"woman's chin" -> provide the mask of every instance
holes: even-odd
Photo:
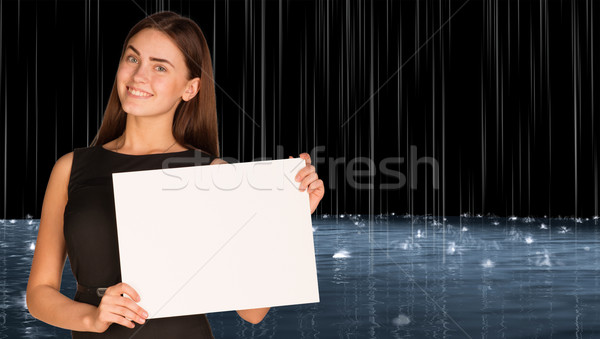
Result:
[[[129,115],[135,116],[138,117],[149,115],[147,113],[145,114],[138,109],[131,109],[123,108],[124,111]]]
[[[146,108],[141,105],[139,105],[131,103],[124,103],[126,104],[122,104],[122,107],[125,112],[129,114],[136,115],[148,115],[148,110],[146,106]]]

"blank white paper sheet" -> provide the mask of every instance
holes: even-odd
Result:
[[[141,296],[140,306],[149,312],[149,318],[157,318],[319,302],[317,274],[308,193],[299,191],[295,176],[305,163],[301,158],[205,166],[194,166],[130,172],[113,173],[113,183],[122,281],[132,286]]]

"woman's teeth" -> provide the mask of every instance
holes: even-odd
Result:
[[[133,94],[137,96],[151,96],[150,94],[143,92],[142,92],[128,88],[128,91]]]

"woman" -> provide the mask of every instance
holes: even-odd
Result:
[[[148,315],[138,304],[140,297],[132,287],[121,281],[111,173],[162,168],[163,162],[170,157],[207,160],[200,165],[226,163],[219,159],[215,94],[209,50],[200,28],[192,21],[171,12],[160,12],[144,19],[134,26],[125,40],[116,78],[100,129],[90,147],[77,149],[61,157],[54,166],[45,195],[35,251],[27,289],[27,306],[33,316],[49,324],[71,330],[74,338],[102,337],[129,338],[134,334],[139,337],[213,337],[205,315],[196,315],[145,320]],[[315,210],[324,193],[324,185],[317,175],[308,155],[303,153],[306,164],[297,177],[302,191],[308,189],[311,213]],[[78,284],[74,301],[59,292],[66,254]],[[256,324],[262,320],[269,308],[236,311],[243,319]],[[178,162],[174,167],[200,164]]]

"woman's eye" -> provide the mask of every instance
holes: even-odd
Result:
[[[128,61],[135,60],[132,62],[136,62],[138,60],[136,59],[132,56],[129,56],[128,59]]]
[[[166,69],[165,68],[161,66],[158,66],[155,68],[161,72],[166,72]]]

